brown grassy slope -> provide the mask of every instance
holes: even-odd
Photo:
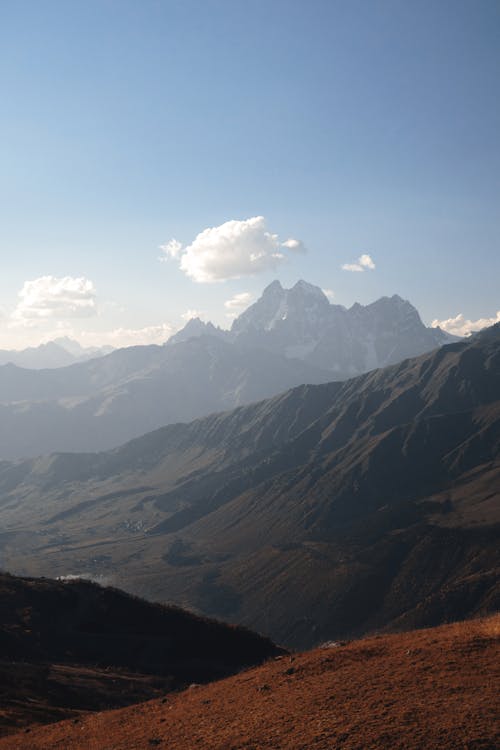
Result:
[[[115,669],[58,664],[41,664],[3,660],[0,663],[0,736],[16,733],[32,725],[61,721],[68,718],[76,718],[89,712],[121,707],[162,696],[170,689],[170,681],[166,678],[126,671],[119,668]]]
[[[341,646],[319,649],[294,657],[281,657],[245,673],[206,686],[193,688],[175,696],[115,711],[90,715],[77,722],[65,721],[0,740],[0,750],[56,748],[78,750],[137,750],[152,747],[186,750],[199,747],[221,750],[331,750],[366,750],[370,748],[411,750],[436,748],[478,750],[492,750],[500,746],[498,686],[500,682],[500,616],[395,635],[373,637]]]

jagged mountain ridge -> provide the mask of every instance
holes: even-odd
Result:
[[[260,345],[288,356],[297,357],[338,374],[343,378],[349,377],[423,353],[455,339],[440,330],[425,327],[416,309],[396,294],[392,298],[384,297],[365,307],[357,303],[348,309],[340,305],[331,304],[321,289],[300,280],[295,286],[288,290],[282,288],[278,281],[268,287],[260,300],[249,308],[234,321],[231,331],[232,339],[241,344]]]
[[[437,328],[428,328],[423,324],[417,311],[409,302],[397,295],[382,298],[366,306],[356,303],[348,309],[341,305],[331,304],[321,288],[301,280],[290,289],[284,289],[277,279],[265,289],[260,299],[249,307],[235,319],[229,332],[214,328],[212,324],[193,319],[171,341],[185,340],[190,337],[202,335],[218,336],[239,345],[265,349],[288,357],[301,359],[318,367],[329,370],[340,380],[417,355],[458,339]]]
[[[339,380],[379,365],[434,348],[447,339],[443,333],[423,326],[415,309],[398,298],[382,299],[368,307],[354,306],[349,310],[330,304],[321,289],[300,281],[290,290],[285,290],[275,281],[265,291],[261,298],[235,321],[230,333],[194,318],[164,346],[137,346],[116,350],[105,356],[55,369],[30,370],[9,364],[0,367],[0,459],[27,457],[59,450],[87,451],[107,449],[166,424],[189,420],[271,396],[303,383],[325,383],[332,379]]]
[[[0,550],[2,564],[17,572],[74,573],[111,576],[122,585],[156,599],[164,598],[252,626],[292,646],[307,646],[326,639],[362,633],[374,628],[414,627],[493,610],[499,606],[497,539],[500,519],[500,325],[477,337],[348,381],[296,388],[274,399],[151,433],[109,453],[59,456],[0,466],[0,521],[6,532]]]

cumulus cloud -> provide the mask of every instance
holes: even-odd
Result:
[[[458,336],[468,336],[472,333],[500,322],[500,309],[492,318],[483,318],[473,321],[466,319],[464,315],[460,312],[457,316],[443,320],[434,319],[431,324],[432,327],[439,327],[449,333]]]
[[[281,242],[278,235],[268,231],[264,217],[258,216],[243,220],[232,220],[215,227],[208,228],[199,233],[191,244],[184,247],[174,238],[161,247],[163,254],[161,260],[173,259],[178,261],[180,269],[190,278],[199,283],[210,283],[239,278],[275,268],[285,262],[290,253],[306,252],[303,243],[293,238]]]
[[[181,243],[175,239],[171,239],[168,243],[160,246],[160,250],[163,252],[163,256],[160,256],[159,261],[164,262],[173,258],[173,259],[177,258],[180,254],[182,250],[182,243]]]
[[[353,263],[346,263],[341,266],[342,270],[353,272],[363,272],[366,270],[374,270],[376,265],[369,254],[363,254]]]
[[[334,300],[335,295],[332,289],[322,289],[323,292],[330,302]]]
[[[306,249],[304,245],[300,240],[289,238],[280,245],[290,251],[298,253],[305,253]]]
[[[18,294],[19,301],[11,316],[12,323],[23,325],[33,325],[37,322],[53,318],[62,319],[88,317],[97,314],[96,291],[92,281],[83,277],[75,277],[67,276],[59,278],[47,275],[25,282]]]

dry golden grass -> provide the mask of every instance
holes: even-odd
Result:
[[[500,746],[500,708],[498,694],[500,679],[500,615],[488,618],[388,636],[378,636],[336,647],[324,648],[294,656],[275,659],[258,668],[210,685],[195,687],[177,695],[115,711],[97,713],[74,722],[67,721],[34,729],[29,733],[10,736],[0,741],[0,750],[141,750],[152,747],[176,750],[326,750],[337,748],[344,750],[495,750]]]

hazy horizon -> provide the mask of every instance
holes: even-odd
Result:
[[[177,326],[160,325],[142,329],[117,329],[100,334],[84,331],[76,332],[69,326],[54,329],[42,334],[38,329],[29,333],[34,337],[29,339],[29,343],[15,340],[16,345],[11,347],[11,351],[21,351],[54,342],[65,343],[75,342],[84,348],[120,348],[139,345],[164,344],[173,335],[184,328],[189,321],[196,319],[206,323],[213,323],[223,331],[229,332],[235,319],[261,297],[249,298],[245,295],[235,295],[235,298],[225,303],[225,318],[216,324],[201,312],[188,309]],[[500,321],[500,310],[494,318],[469,321],[460,316],[449,321],[422,321],[429,327],[438,327],[457,336],[464,337]],[[319,288],[332,306],[337,304],[331,290]],[[340,305],[347,311],[359,302],[353,300],[352,304]],[[395,291],[394,295],[384,295],[384,297],[400,296]],[[367,306],[381,298],[366,302]],[[296,283],[307,280],[299,278]],[[280,283],[278,278],[273,281]],[[292,284],[289,289],[296,285]]]

